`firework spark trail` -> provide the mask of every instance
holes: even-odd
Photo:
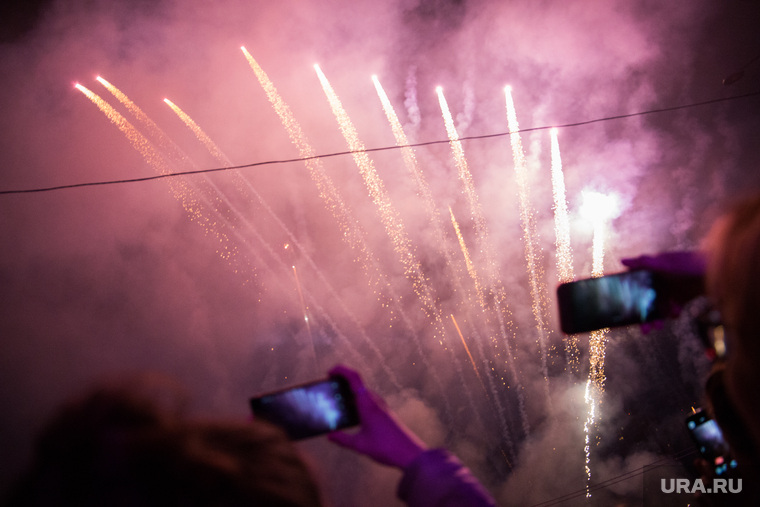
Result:
[[[223,215],[219,210],[218,202],[212,204],[211,200],[221,201],[223,197],[218,192],[210,192],[197,184],[190,184],[185,178],[175,179],[169,182],[175,198],[181,202],[191,218],[204,228],[206,232],[217,237],[219,244],[218,252],[221,257],[232,264],[240,261],[236,247],[230,240],[226,227],[220,227],[219,222],[210,220],[206,209],[213,209],[217,215]],[[104,86],[134,117],[140,126],[151,137],[152,141],[172,165],[184,167],[198,168],[193,162],[163,131],[151,118],[124,93],[115,86],[100,76],[95,79]],[[232,223],[229,217],[222,217],[225,224],[231,227]],[[211,183],[206,175],[206,181]],[[209,198],[209,193],[215,194]]]
[[[413,150],[409,145],[409,141],[399,120],[394,108],[377,77],[372,75],[373,82],[392,130],[396,143],[400,147],[405,165],[411,174],[417,186],[418,194],[422,199],[424,206],[429,216],[435,238],[435,242],[439,251],[446,260],[446,264],[452,274],[456,289],[461,294],[464,301],[470,297],[463,281],[463,277],[450,246],[441,217],[429,186],[419,166]]]
[[[588,408],[588,414],[584,424],[584,441],[585,463],[584,468],[586,475],[586,497],[589,498],[592,496],[590,491],[591,471],[590,462],[591,440],[590,435],[592,427],[595,425],[595,417],[596,401],[595,396],[590,392],[595,389],[590,377],[586,384],[584,396],[584,400]]]
[[[314,338],[312,333],[310,321],[308,314],[308,308],[304,300],[303,293],[295,264],[292,267],[295,282],[303,315],[307,328],[310,340],[312,357],[314,362],[315,370],[319,370],[314,342]]]
[[[163,156],[155,148],[153,144],[116,110],[100,97],[80,84],[74,86],[91,100],[125,135],[135,149],[145,158],[146,162],[160,173],[166,174],[172,171]],[[366,371],[370,371],[364,357],[358,353],[352,343],[312,296],[305,290],[305,297],[311,301],[310,306],[314,307],[342,341],[347,345],[347,349],[353,353],[355,364]],[[197,220],[209,230],[214,230],[210,225],[207,215],[202,208],[203,203],[210,209],[214,209],[214,205],[208,201],[208,197],[202,194],[198,197],[201,202],[185,200],[184,204],[192,219]],[[250,227],[251,231],[259,242],[268,250],[270,257],[279,261],[282,270],[287,270],[287,266],[254,227]],[[248,239],[242,236],[239,231],[233,228],[232,232],[255,258],[260,265],[267,265],[266,261],[259,255],[258,250],[249,245]],[[385,369],[389,379],[396,388],[402,389],[392,372],[382,361],[382,356],[379,356],[381,360],[381,366]],[[367,342],[374,345],[362,327],[357,323],[358,330]],[[145,120],[156,125],[146,116],[140,120]],[[184,197],[188,193],[186,189],[181,192]]]
[[[450,316],[460,338],[471,363],[474,371],[477,377],[486,396],[489,396],[482,378],[478,370],[474,359],[465,340],[461,330],[453,314],[450,315]]]
[[[377,262],[367,245],[364,233],[358,221],[353,216],[330,178],[325,171],[321,161],[315,157],[315,153],[300,125],[295,118],[289,107],[281,97],[273,83],[245,47],[240,47],[243,53],[265,93],[269,101],[287,132],[292,144],[296,147],[301,157],[305,159],[305,163],[322,199],[335,218],[344,239],[357,253],[360,263],[371,280],[379,281],[385,278],[382,274]]]
[[[428,214],[434,234],[436,244],[439,251],[446,260],[446,265],[452,274],[456,289],[461,294],[463,299],[467,299],[468,295],[464,287],[461,275],[449,246],[450,244],[446,236],[442,221],[430,189],[419,167],[413,149],[409,146],[409,141],[399,120],[394,108],[377,77],[373,75],[372,80],[395,139],[397,146],[401,147],[402,156],[406,167],[411,174],[417,186],[418,194],[422,199],[424,207]],[[458,373],[463,376],[462,370],[452,347],[446,347],[452,355],[452,360]],[[482,379],[465,343],[465,347],[482,385]],[[469,388],[462,377],[462,384],[469,395]],[[440,320],[439,309],[435,307],[436,320]],[[458,332],[464,343],[464,337],[455,322]],[[483,356],[482,347],[477,339],[479,351]],[[467,305],[468,311],[471,305]]]
[[[393,133],[397,146],[400,146],[405,164],[417,185],[418,193],[422,198],[425,208],[428,213],[435,236],[435,242],[440,252],[445,257],[447,266],[451,272],[458,292],[462,295],[462,299],[468,299],[469,296],[462,279],[462,274],[454,258],[443,224],[430,188],[419,167],[413,149],[409,146],[409,141],[390,101],[376,76],[372,76],[372,79]]]
[[[170,100],[166,97],[164,101],[180,118],[192,131],[198,139],[216,159],[227,165],[232,165],[230,160],[226,157],[214,142],[196,123],[192,118]]]
[[[171,170],[165,160],[155,148],[153,144],[142,134],[122,115],[109,104],[99,96],[79,83],[74,86],[94,103],[106,116],[110,121],[116,125],[123,134],[127,137],[134,149],[140,153],[149,165],[157,169],[160,174],[168,174]]]
[[[488,238],[488,232],[485,217],[482,210],[463,148],[454,124],[454,121],[441,87],[437,87],[436,89],[454,161],[470,207],[471,217],[475,225],[478,249],[485,255],[485,275],[486,283],[480,286],[484,292],[489,291],[496,301],[493,307],[498,307],[505,300],[505,295],[498,279],[497,265],[491,244]],[[497,310],[500,320],[500,324],[506,347],[510,347],[503,315]],[[480,300],[485,303],[485,296]]]
[[[604,369],[607,335],[609,328],[591,331],[589,339],[589,373],[585,398],[588,409],[588,417],[584,426],[586,463],[585,469],[587,477],[586,497],[592,496],[589,489],[591,477],[590,458],[591,433],[597,426],[596,420],[599,411],[598,407],[601,403],[600,398],[604,391],[605,377]],[[607,196],[593,192],[584,192],[583,197],[584,214],[592,220],[594,228],[592,244],[592,277],[600,277],[604,275],[604,249],[606,226],[606,222],[614,216],[616,204],[612,196]],[[596,439],[598,444],[599,435]]]
[[[381,221],[402,264],[405,276],[410,280],[413,289],[422,304],[424,313],[430,319],[435,339],[445,347],[445,331],[440,313],[436,306],[436,300],[430,287],[413,252],[410,240],[405,230],[398,212],[391,202],[382,180],[376,172],[372,161],[367,154],[354,126],[337,95],[319,66],[315,64],[314,67],[332,110],[372,199],[377,208]],[[425,365],[444,395],[447,413],[451,419],[451,406],[440,378],[424,352],[419,338],[412,323],[407,320],[406,324],[412,332],[418,352]]]
[[[171,173],[171,166],[151,142],[126,119],[107,102],[99,96],[82,85],[77,83],[75,87],[87,96],[126,137],[136,151],[141,154],[148,164],[161,174]],[[181,202],[191,219],[196,221],[205,227],[207,231],[215,233],[220,242],[224,244],[227,250],[228,237],[222,232],[212,228],[204,211],[203,195],[199,198],[190,191],[185,183],[179,183],[179,185],[171,187],[174,194]],[[206,206],[210,204],[205,201]]]
[[[466,244],[458,223],[450,206],[449,209],[453,227],[457,236],[467,269],[473,281],[481,308],[485,310],[484,294],[479,279],[476,269],[470,257],[469,251]],[[492,398],[496,405],[497,413],[502,430],[510,448],[513,452],[513,445],[510,436],[510,432],[505,417],[505,411],[496,390],[492,376],[488,374],[487,379],[493,396]],[[476,339],[475,342],[480,356],[484,358],[485,367],[493,370],[493,366],[489,366],[482,347],[480,339]],[[523,421],[527,421],[527,416],[524,411],[524,404],[521,396],[520,404]],[[522,392],[518,390],[518,395]]]
[[[480,305],[485,308],[484,293],[480,283],[478,275],[469,253],[458,223],[451,207],[449,207],[452,224],[459,242],[462,253],[464,257],[466,268],[474,284]]]
[[[411,281],[414,291],[422,301],[425,312],[430,319],[434,321],[438,315],[435,297],[414,254],[411,243],[398,212],[392,204],[383,182],[377,173],[353,124],[327,79],[319,67],[315,65],[315,69],[340,128],[368,190],[371,198],[377,207],[382,222],[397,254],[399,255],[406,277]],[[437,339],[442,340],[440,335]]]
[[[459,176],[464,185],[464,190],[471,209],[472,217],[478,234],[479,246],[487,249],[488,273],[489,280],[496,278],[494,256],[491,252],[491,248],[487,238],[488,234],[485,217],[474,186],[472,175],[469,169],[461,141],[455,127],[454,121],[441,87],[437,87],[436,90],[452,152]]]
[[[450,244],[446,235],[445,230],[431,191],[419,167],[413,150],[409,146],[409,141],[390,101],[376,75],[371,77],[394,136],[397,146],[400,146],[405,165],[411,174],[417,186],[418,193],[421,197],[431,223],[435,237],[435,242],[440,252],[446,260],[446,264],[452,274],[457,291],[461,294],[463,299],[467,299],[468,295],[463,283],[462,276],[449,246]]]
[[[191,165],[195,169],[195,165],[191,160],[160,128],[151,118],[124,93],[115,86],[100,76],[96,76],[96,80],[102,84],[117,100],[124,105],[140,124],[154,140],[159,148],[164,152],[169,154],[172,159],[183,164]]]
[[[413,150],[409,145],[409,141],[390,101],[376,75],[371,77],[395,139],[396,145],[400,147],[405,165],[411,174],[417,186],[418,193],[421,197],[425,208],[429,216],[435,235],[435,241],[439,250],[445,257],[449,268],[453,270],[455,265],[452,254],[447,246],[446,236],[441,218],[439,214],[431,191],[419,167]]]
[[[603,392],[606,378],[604,370],[606,347],[606,341],[609,328],[591,331],[589,345],[590,367],[589,377],[593,382],[600,392]],[[594,226],[593,243],[592,268],[592,277],[600,277],[604,275],[603,263],[604,261],[604,254],[605,218],[596,219]]]
[[[511,337],[514,337],[513,323],[509,318],[509,310],[506,304],[506,295],[498,280],[498,271],[494,253],[488,237],[487,225],[467,162],[463,148],[454,124],[454,121],[441,87],[437,87],[436,90],[454,161],[469,204],[472,218],[475,225],[478,248],[485,255],[485,275],[486,283],[481,286],[483,297],[479,296],[484,314],[489,312],[486,303],[486,294],[490,294],[494,301],[490,306],[491,312],[495,314],[506,355],[505,365],[515,361],[517,357],[512,353]],[[512,383],[516,384],[523,429],[526,436],[531,432],[524,406],[523,388],[516,368],[512,367],[508,369],[512,378]],[[507,385],[506,379],[500,375],[503,385]],[[497,348],[496,341],[492,338],[492,344]],[[502,354],[496,351],[496,357]]]
[[[364,340],[373,351],[377,357],[388,378],[395,387],[399,385],[395,375],[384,360],[382,353],[374,342],[366,333],[329,282],[310,256],[306,252],[297,239],[248,180],[241,177],[243,182],[271,217],[287,236],[294,246],[302,252],[303,257],[328,290],[339,304],[341,308],[357,327]],[[177,106],[167,99],[165,101],[196,135],[198,139],[202,141],[212,155],[220,162],[229,166],[233,165],[231,161],[216,145],[194,120]],[[228,203],[250,230],[255,231],[255,227],[228,201]],[[279,257],[265,240],[257,232],[257,235],[273,257],[279,259]],[[221,193],[217,187],[211,183],[216,190]]]
[[[570,241],[570,235],[569,218],[564,179],[557,129],[550,130],[551,142],[551,169],[554,205],[557,260],[558,278],[560,283],[570,282],[574,280],[572,251]]]
[[[393,306],[403,322],[413,331],[403,308],[399,303],[400,299],[380,267],[377,260],[367,244],[363,229],[346,204],[318,158],[314,158],[315,153],[301,127],[286,102],[282,99],[273,83],[245,47],[240,47],[243,53],[272,106],[288,134],[292,144],[297,148],[301,157],[306,159],[305,163],[321,197],[337,222],[342,237],[357,254],[357,259],[369,279],[370,285],[374,287],[375,294],[383,307]],[[370,346],[377,349],[373,342]],[[357,326],[361,327],[359,323],[354,320]]]
[[[520,215],[522,223],[526,262],[528,271],[533,313],[536,323],[536,327],[541,358],[541,367],[544,378],[547,398],[550,402],[549,381],[547,362],[547,341],[548,327],[546,323],[546,295],[547,291],[543,278],[543,271],[541,267],[541,257],[536,228],[534,213],[530,204],[527,166],[519,132],[519,126],[510,87],[505,87],[506,106],[511,146],[515,168],[518,191]]]
[[[570,240],[570,234],[569,217],[563,171],[557,129],[555,128],[550,130],[551,146],[551,172],[554,206],[554,219],[557,275],[559,284],[573,281],[574,277],[573,266],[573,257]],[[568,335],[564,337],[566,360],[568,371],[572,374],[577,373],[580,365],[580,353],[577,335]]]

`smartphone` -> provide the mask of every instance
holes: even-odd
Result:
[[[333,376],[326,379],[308,383],[256,397],[250,399],[250,404],[254,417],[263,419],[283,428],[289,437],[294,440],[304,439],[344,428],[357,425],[359,421],[354,395],[347,381],[341,376]]]
[[[733,474],[737,467],[737,462],[731,455],[730,449],[724,438],[721,430],[715,421],[708,414],[700,409],[686,419],[686,425],[692,438],[696,444],[700,454],[713,468],[716,476],[723,477]]]
[[[561,330],[568,334],[591,331],[604,328],[638,324],[661,319],[667,316],[669,303],[664,282],[656,273],[646,270],[635,270],[615,274],[560,284],[557,291]]]

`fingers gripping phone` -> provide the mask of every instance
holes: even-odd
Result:
[[[731,457],[730,449],[727,443],[724,439],[721,429],[717,424],[708,414],[700,410],[686,418],[686,424],[692,438],[696,444],[701,456],[708,462],[713,469],[716,476],[720,477],[724,477],[732,473],[737,468],[737,461]]]
[[[558,286],[557,293],[560,316],[560,325],[563,332],[569,334],[591,331],[598,329],[644,323],[665,318],[668,313],[668,300],[665,283],[656,273],[646,270],[635,270],[616,274],[565,283]]]
[[[297,440],[319,435],[358,424],[359,420],[353,393],[347,381],[341,376],[332,376],[327,379],[316,381],[252,398],[250,404],[254,416],[282,427],[291,439]]]

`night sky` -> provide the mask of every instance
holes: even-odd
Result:
[[[248,396],[320,377],[337,362],[353,365],[430,446],[446,446],[461,457],[504,505],[532,505],[574,494],[565,504],[583,504],[587,479],[584,469],[584,391],[589,370],[588,335],[579,336],[580,363],[570,363],[557,320],[555,293],[557,279],[550,128],[556,125],[566,189],[575,278],[591,276],[593,225],[581,212],[584,191],[614,196],[618,209],[605,228],[605,272],[621,271],[621,259],[645,253],[698,247],[711,222],[737,196],[759,188],[760,76],[760,3],[752,0],[597,1],[579,2],[464,0],[324,1],[58,1],[5,3],[0,34],[0,312],[1,494],[28,461],[35,433],[61,402],[109,376],[156,370],[178,378],[193,395],[193,414],[245,419]],[[643,468],[669,455],[693,460],[682,420],[699,402],[707,362],[685,315],[645,335],[636,327],[608,334],[605,387],[592,440],[590,473],[595,504],[641,504]],[[393,505],[398,474],[319,438],[299,445],[319,466],[327,498],[334,505]],[[544,331],[539,330],[533,308],[516,172],[505,105],[504,86],[510,85],[520,129],[536,251],[533,258]],[[272,106],[240,47],[244,45],[275,86],[319,161],[306,163]],[[327,77],[366,149],[373,171],[356,165],[313,67],[316,62]],[[460,137],[487,234],[482,230],[453,156],[435,88],[441,86]],[[410,142],[433,208],[403,159],[371,78],[381,82]],[[148,157],[79,90],[76,82],[103,98],[151,142]],[[157,136],[95,78],[101,76],[128,96],[164,133]],[[224,155],[214,155],[163,101],[167,97],[189,115]],[[479,282],[494,282],[481,304],[450,216],[454,214]],[[232,166],[242,168],[136,182],[158,174]],[[380,189],[367,187],[365,176],[381,181]]]

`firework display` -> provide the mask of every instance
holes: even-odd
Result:
[[[626,257],[697,248],[724,201],[757,180],[750,140],[757,130],[754,65],[728,87],[720,80],[748,61],[750,29],[726,29],[744,18],[719,14],[703,0],[636,9],[621,1],[548,7],[531,2],[332,2],[328,8],[316,2],[129,2],[92,1],[86,4],[43,2],[36,30],[0,46],[3,81],[1,227],[5,240],[0,266],[4,303],[0,318],[6,339],[2,384],[9,406],[28,398],[26,409],[9,410],[3,438],[10,465],[23,461],[26,441],[55,403],[104,374],[146,369],[175,375],[198,399],[197,411],[238,418],[250,396],[323,377],[336,363],[352,367],[429,446],[451,449],[503,505],[638,505],[667,463],[688,468],[690,442],[681,417],[699,403],[709,366],[685,306],[677,318],[569,334],[560,285],[626,271]],[[325,498],[335,505],[396,505],[394,479],[321,436],[302,443],[325,466]]]

